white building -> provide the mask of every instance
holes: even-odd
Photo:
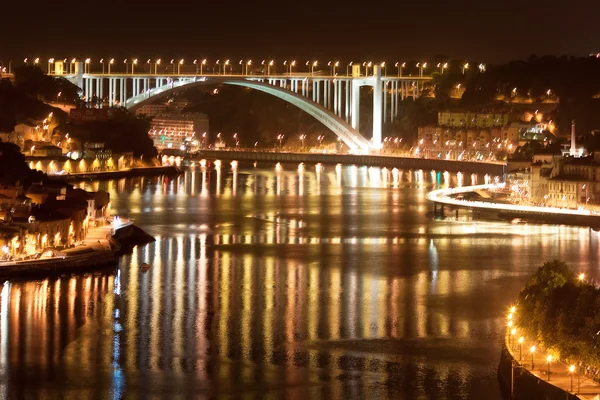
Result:
[[[151,127],[149,134],[153,141],[155,146],[159,151],[164,149],[195,150],[201,145],[204,133],[208,132],[209,126],[209,121],[207,115],[200,113],[174,113],[172,114],[160,114],[153,118]]]

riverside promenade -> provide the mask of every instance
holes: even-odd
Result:
[[[537,206],[495,202],[492,198],[482,198],[478,200],[467,200],[458,197],[471,192],[479,194],[489,191],[501,190],[505,187],[504,183],[490,184],[441,189],[427,193],[426,199],[432,202],[434,207],[434,213],[437,214],[439,206],[443,216],[444,208],[453,209],[464,209],[485,212],[489,214],[494,214],[503,219],[522,218],[533,221],[549,223],[588,226],[600,230],[600,214],[586,209],[573,209],[544,206]]]
[[[552,358],[549,366],[548,359],[549,352],[537,345],[533,354],[530,350],[533,343],[523,340],[522,344],[518,343],[518,335],[512,336],[508,328],[505,337],[505,346],[513,361],[513,377],[518,374],[516,370],[518,369],[532,377],[537,378],[538,384],[543,381],[565,392],[572,396],[566,398],[573,398],[585,400],[600,400],[600,384],[580,373],[577,365],[572,373],[570,370],[570,366],[559,360]],[[547,398],[552,399],[557,397],[549,394]]]

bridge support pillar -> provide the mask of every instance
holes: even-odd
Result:
[[[350,112],[350,94],[351,90],[350,85],[350,80],[346,80],[345,83],[345,116],[346,122],[349,122]]]
[[[383,92],[381,76],[381,67],[377,65],[373,67],[374,84],[373,99],[373,131],[372,144],[375,149],[381,149],[382,137],[382,117],[383,119],[382,111],[383,105],[382,98]]]
[[[351,125],[355,130],[359,131],[359,124],[360,122],[359,118],[360,114],[360,88],[361,82],[355,79],[352,80],[351,107],[352,107],[351,114]]]
[[[383,88],[383,123],[385,124],[387,121],[387,116],[388,114],[387,107],[388,87],[389,81],[387,81],[382,84]]]
[[[390,114],[390,122],[393,122],[394,120],[395,114],[394,116],[395,104],[395,89],[396,81],[391,81],[391,92],[390,103],[391,101],[390,107],[391,105]]]
[[[321,94],[320,91],[321,82],[319,81],[315,82],[317,83],[316,100],[317,98],[316,102],[320,104],[321,97],[320,94]]]

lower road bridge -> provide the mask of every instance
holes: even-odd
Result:
[[[505,172],[506,164],[448,160],[403,157],[368,155],[336,154],[311,153],[270,152],[223,150],[202,150],[194,157],[198,158],[255,162],[310,163],[364,165],[370,166],[402,169],[448,171],[448,172],[477,173],[503,177]]]

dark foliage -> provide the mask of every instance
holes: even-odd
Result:
[[[124,108],[114,108],[109,111],[109,119],[105,121],[101,121],[91,122],[81,126],[70,126],[66,128],[72,136],[84,142],[88,141],[93,142],[104,142],[107,148],[111,149],[114,153],[133,152],[135,157],[143,157],[146,161],[156,157],[157,153],[152,141],[148,136],[148,132],[150,128],[150,121],[146,118],[141,118],[137,117]]]
[[[5,185],[13,185],[19,183],[25,187],[29,186],[32,182],[43,181],[47,178],[45,175],[39,171],[33,171],[28,167],[24,156],[16,144],[0,142],[0,184]]]
[[[539,268],[519,295],[519,303],[517,315],[517,323],[536,339],[541,341],[548,347],[557,349],[561,353],[561,358],[575,362],[581,362],[596,369],[600,367],[600,314],[596,313],[600,305],[600,291],[594,286],[583,282],[579,282],[574,274],[565,263],[556,260],[546,263]]]

